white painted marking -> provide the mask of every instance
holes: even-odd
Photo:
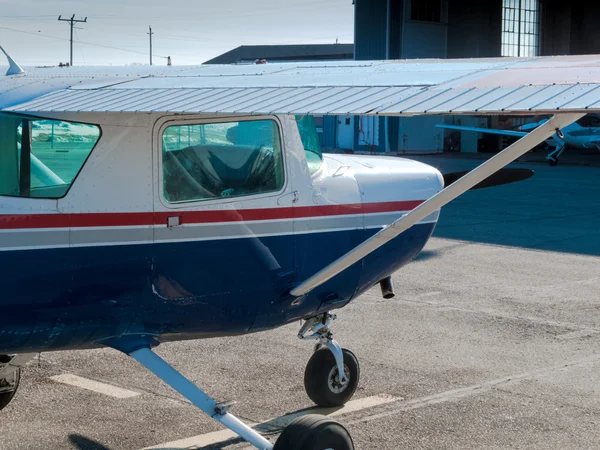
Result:
[[[307,411],[303,411],[279,417],[275,419],[262,423],[257,426],[258,431],[271,431],[274,429],[282,429],[301,416],[308,414],[316,414],[325,415],[331,417],[335,417],[390,403],[402,400],[401,398],[395,398],[390,395],[382,394],[379,395],[350,401],[344,406],[340,408],[313,408]]]
[[[260,432],[279,431],[297,418],[307,414],[320,414],[334,417],[370,408],[401,400],[390,395],[381,394],[374,396],[350,401],[343,408],[314,408],[280,417],[258,424],[246,423],[251,427],[255,428]],[[201,448],[210,445],[221,443],[231,439],[237,439],[238,435],[229,430],[222,430],[180,440],[145,448],[142,450],[161,449],[190,449]]]
[[[49,377],[54,381],[64,384],[74,386],[119,399],[125,399],[141,395],[140,393],[118,387],[108,384],[99,382],[71,374],[63,374],[60,375]]]
[[[165,450],[192,449],[201,448],[210,445],[221,443],[233,439],[237,439],[240,437],[229,429],[219,431],[213,432],[176,441],[146,448],[142,450],[146,450],[158,449]],[[248,424],[247,425],[254,426],[257,424]]]
[[[597,355],[562,364],[557,366],[540,369],[485,382],[480,384],[454,390],[444,392],[404,402],[400,402],[399,406],[385,412],[372,414],[354,420],[347,425],[351,425],[379,420],[404,412],[463,398],[488,392],[499,387],[508,386],[520,383],[525,380],[529,380],[543,377],[550,374],[565,371],[574,368],[582,367],[591,364],[597,364],[600,360],[600,356]]]

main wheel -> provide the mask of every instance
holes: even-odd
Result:
[[[20,368],[17,370],[15,375],[16,379],[15,383],[14,390],[8,392],[0,393],[0,410],[6,407],[12,400],[19,386],[20,378]],[[5,381],[0,379],[0,386],[2,386]]]
[[[297,419],[286,427],[278,439],[273,450],[354,450],[354,445],[351,437],[349,433],[342,425],[337,422],[332,420],[325,416],[315,415],[307,415]]]
[[[558,159],[550,158],[548,160],[548,164],[553,167],[558,165]]]
[[[305,389],[310,399],[317,405],[323,407],[334,407],[343,406],[354,394],[357,388],[360,376],[360,370],[358,361],[355,355],[350,351],[346,349],[342,349],[344,361],[345,374],[347,382],[343,384],[340,380],[339,372],[334,355],[327,347],[317,350],[311,357],[306,367],[304,379]]]

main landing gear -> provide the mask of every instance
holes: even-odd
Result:
[[[218,403],[197,387],[150,349],[158,344],[151,336],[126,336],[101,343],[126,353],[186,398],[194,405],[211,417],[221,423],[258,449],[263,450],[355,450],[349,433],[343,426],[325,416],[315,415],[306,415],[297,419],[285,428],[274,445],[259,433],[238,419],[228,411],[232,403]],[[339,404],[339,398],[349,398],[347,392],[354,392],[355,387],[351,382],[354,373],[358,382],[358,365],[351,362],[344,367],[345,378],[341,379],[335,374],[331,379],[338,380],[333,388],[345,394],[341,397],[323,397]],[[329,350],[319,349],[318,354]],[[326,340],[336,343],[329,336]],[[333,345],[323,341],[324,345]]]
[[[4,409],[13,399],[19,387],[21,371],[19,366],[15,365],[22,359],[12,355],[0,355],[0,410]],[[27,360],[29,360],[29,356],[27,356]]]
[[[315,350],[306,367],[304,379],[305,389],[310,399],[320,407],[340,407],[350,400],[356,391],[360,377],[360,370],[357,358],[350,350],[342,349],[332,337],[330,326],[332,320],[336,318],[335,314],[327,313],[305,321],[297,336],[304,340],[316,340]]]
[[[559,162],[559,160],[565,149],[565,145],[558,147],[549,154],[546,158],[547,161],[550,166],[557,166]]]
[[[351,438],[347,430],[340,424],[326,417],[318,415],[307,415],[297,419],[285,428],[274,446],[274,450],[353,450],[354,446]]]

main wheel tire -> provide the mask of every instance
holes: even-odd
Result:
[[[354,445],[351,437],[347,429],[337,422],[332,420],[325,416],[315,415],[307,415],[297,419],[284,429],[272,450],[354,450]]]
[[[356,357],[350,350],[342,349],[345,369],[345,375],[348,380],[346,384],[342,385],[339,381],[339,373],[334,355],[328,348],[321,348],[314,353],[310,359],[305,370],[304,383],[306,392],[310,399],[317,405],[323,407],[336,407],[343,406],[354,394],[357,388],[360,377],[360,370],[358,361]]]
[[[20,368],[18,368],[16,374],[16,382],[14,390],[10,392],[7,392],[0,394],[0,410],[4,409],[12,400],[15,395],[20,383]]]

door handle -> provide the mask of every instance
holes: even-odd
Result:
[[[295,191],[288,194],[286,194],[278,198],[277,202],[278,206],[284,206],[297,203],[298,201],[298,193],[299,192]]]

